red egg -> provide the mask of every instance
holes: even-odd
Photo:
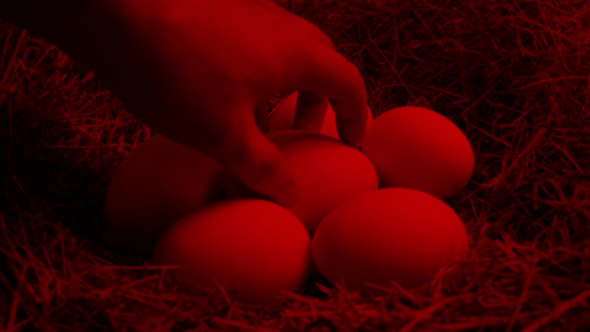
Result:
[[[112,242],[117,246],[134,251],[152,251],[153,244],[165,229],[180,218],[220,198],[222,193],[221,177],[222,169],[220,165],[207,156],[191,148],[174,142],[162,136],[155,136],[132,150],[115,171],[110,183],[106,197],[104,212],[105,221],[110,232]]]
[[[351,288],[362,288],[365,283],[388,285],[392,280],[405,287],[410,288],[416,287],[428,281],[443,267],[450,263],[465,258],[468,252],[468,238],[464,225],[453,209],[434,196],[416,190],[400,188],[386,188],[363,193],[342,203],[323,219],[316,231],[312,241],[312,256],[318,270],[328,279],[333,282],[342,283]]]
[[[331,137],[311,132],[290,130],[272,133],[268,136],[285,156],[295,175],[295,181],[299,194],[298,202],[288,208],[301,220],[310,233],[314,231],[321,219],[342,202],[347,199],[360,193],[376,189],[378,185],[377,173],[369,160],[359,151]],[[234,181],[230,181],[226,186],[228,198],[252,197],[252,194],[240,190],[240,186]]]
[[[473,172],[474,166],[474,154],[468,139],[454,123],[442,115],[431,110],[419,107],[408,106],[393,109],[378,116],[368,130],[363,145],[363,152],[373,163],[379,175],[381,187],[401,187],[415,189],[426,192],[441,198],[448,198],[459,192],[468,182]]]
[[[291,212],[271,202],[260,200],[249,199],[219,202],[186,217],[173,225],[162,237],[154,250],[154,263],[160,265],[180,267],[171,271],[173,278],[182,286],[189,290],[214,287],[215,282],[224,287],[232,299],[244,302],[263,304],[275,303],[282,289],[296,293],[307,278],[311,264],[310,245],[310,238],[306,230]]]

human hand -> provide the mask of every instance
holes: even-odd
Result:
[[[194,147],[216,160],[251,189],[287,206],[296,195],[289,166],[277,148],[266,138],[257,125],[256,119],[264,116],[265,101],[281,92],[300,91],[295,123],[297,129],[318,129],[329,101],[337,116],[338,132],[344,142],[354,146],[360,145],[365,127],[366,89],[358,69],[333,49],[331,40],[315,26],[268,1],[260,0],[157,0],[151,1],[125,0],[109,1],[108,10],[114,9],[110,20],[105,20],[104,27],[96,27],[86,46],[71,50],[83,62],[87,62],[96,73],[138,118],[172,140]]]

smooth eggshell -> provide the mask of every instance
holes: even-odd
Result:
[[[269,133],[283,130],[294,130],[294,122],[298,93],[294,92],[287,96],[279,102],[270,115],[268,122]],[[329,104],[319,133],[340,140],[337,130],[336,119],[336,114]],[[372,112],[367,105],[367,124],[366,128],[369,128],[373,120]]]
[[[154,264],[181,267],[171,271],[174,278],[180,285],[193,290],[213,286],[212,279],[224,287],[233,299],[244,302],[263,304],[274,303],[281,290],[298,291],[306,279],[311,265],[310,238],[306,230],[292,213],[280,206],[264,200],[247,199],[219,202],[186,217],[177,223],[162,236],[154,251]]]
[[[420,190],[442,198],[448,198],[459,192],[468,182],[474,170],[474,153],[468,140],[462,132],[452,121],[440,114],[425,108],[410,106],[391,109],[377,117],[367,132],[363,146],[363,152],[373,163],[379,175],[381,187],[402,187]]]
[[[301,221],[312,235],[322,218],[343,201],[362,192],[378,189],[378,179],[376,171],[370,161],[359,151],[333,138],[315,133],[291,130],[271,133],[268,136],[277,146],[286,158],[294,173],[298,194],[298,201],[289,208]],[[228,198],[253,197],[251,193],[240,191],[240,186],[234,181],[229,181],[226,192]]]
[[[162,136],[155,136],[140,145],[129,153],[115,171],[107,192],[104,210],[105,220],[115,245],[138,252],[151,252],[155,242],[162,232],[174,222],[185,215],[204,206],[208,203],[221,197],[222,189],[221,179],[222,167],[207,156],[191,148],[174,142]]]
[[[343,283],[350,288],[359,288],[368,282],[380,285],[386,285],[392,280],[405,287],[410,288],[417,287],[431,279],[439,269],[452,262],[466,257],[468,250],[468,238],[464,225],[453,209],[434,196],[416,190],[400,188],[387,188],[364,193],[350,199],[332,211],[319,225],[312,241],[312,253],[315,265],[320,272],[330,281]]]

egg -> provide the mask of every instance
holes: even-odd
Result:
[[[294,213],[304,225],[308,231],[312,234],[322,218],[343,201],[362,192],[378,189],[378,179],[376,171],[370,161],[359,151],[333,138],[316,133],[290,130],[271,133],[268,136],[284,155],[294,174],[295,182],[298,192],[298,199],[293,205],[289,206],[289,210]],[[235,181],[227,181],[226,192],[228,198],[256,197],[250,192],[244,191],[242,187]]]
[[[468,238],[464,225],[453,209],[434,196],[417,190],[402,188],[386,188],[363,193],[344,202],[327,215],[322,221],[316,231],[312,241],[312,255],[315,266],[327,279],[335,283],[342,283],[352,289],[361,288],[367,283],[386,285],[393,281],[407,288],[417,287],[428,281],[443,267],[452,262],[465,258],[468,252]]]
[[[294,123],[298,92],[293,92],[278,103],[271,113],[268,122],[268,128],[269,132],[294,129]],[[336,122],[336,114],[329,104],[321,126],[320,133],[336,139],[340,139],[338,134]],[[367,123],[366,128],[369,128],[373,119],[372,113],[369,107],[367,105]]]
[[[474,153],[468,140],[462,132],[451,120],[436,112],[425,108],[409,106],[392,109],[378,116],[367,131],[363,145],[363,152],[373,163],[379,175],[381,187],[401,187],[415,189],[426,192],[441,198],[448,198],[458,193],[468,182],[474,170]]]
[[[220,165],[207,156],[193,149],[158,135],[140,144],[128,154],[117,168],[110,182],[105,199],[104,218],[114,246],[137,252],[151,252],[155,242],[162,232],[174,222],[185,215],[204,206],[209,203],[221,198],[222,190],[221,178],[222,170]]]
[[[276,303],[281,290],[296,292],[302,287],[308,275],[311,265],[310,238],[306,230],[293,214],[284,208],[269,201],[254,199],[217,202],[182,219],[171,227],[161,238],[154,250],[154,264],[180,267],[171,271],[171,276],[182,287],[190,291],[222,285],[233,300],[246,303],[263,304]]]

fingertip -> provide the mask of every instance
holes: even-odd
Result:
[[[294,205],[298,199],[298,193],[296,184],[293,173],[291,172],[290,167],[276,163],[271,164],[273,165],[263,166],[258,170],[252,170],[258,173],[257,180],[251,181],[247,178],[245,184],[263,197],[284,207],[288,208]]]
[[[336,116],[336,123],[338,134],[343,142],[356,148],[360,147],[364,139],[367,123],[366,104],[356,105],[344,102],[332,101],[332,107]]]
[[[230,158],[226,160],[226,170],[229,172],[245,186],[260,197],[267,199],[285,207],[290,207],[298,200],[298,193],[294,173],[286,159],[274,144],[260,132],[252,133],[250,137],[242,139],[239,145],[235,147],[233,152]]]

